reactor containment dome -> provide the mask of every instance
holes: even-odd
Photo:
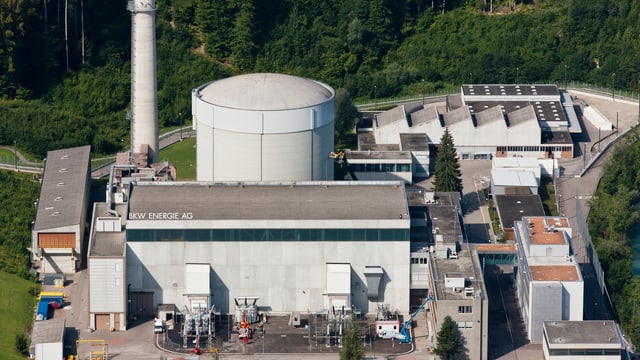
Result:
[[[192,95],[193,126],[197,133],[197,181],[294,181],[333,180],[333,159],[329,158],[334,146],[335,91],[329,86],[317,81],[288,75],[268,73],[259,73],[236,76],[211,82],[194,89]]]

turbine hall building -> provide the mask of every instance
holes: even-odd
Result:
[[[172,303],[181,309],[192,305],[196,296],[189,291],[189,278],[196,264],[208,271],[198,275],[210,295],[208,302],[219,311],[230,314],[233,310],[233,299],[240,297],[259,297],[259,306],[268,306],[273,312],[312,311],[335,308],[358,309],[364,313],[374,310],[378,302],[383,302],[402,312],[409,310],[410,223],[404,185],[400,182],[339,182],[235,183],[139,183],[132,185],[126,223],[126,256],[127,292],[132,302],[153,304]]]

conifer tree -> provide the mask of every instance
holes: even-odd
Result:
[[[461,195],[463,188],[460,167],[452,137],[447,128],[441,138],[440,145],[436,158],[435,173],[434,190],[441,192],[459,192]]]
[[[437,334],[437,346],[435,349],[435,353],[447,360],[452,358],[456,354],[462,352],[463,348],[461,340],[459,336],[457,327],[455,323],[448,314],[443,320],[440,331]]]
[[[340,354],[340,360],[363,360],[365,356],[365,349],[363,339],[358,325],[355,320],[355,316],[353,314],[343,338],[343,348]]]

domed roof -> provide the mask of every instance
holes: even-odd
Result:
[[[251,110],[282,110],[309,107],[323,103],[333,98],[334,92],[329,86],[313,80],[289,75],[269,73],[256,73],[236,76],[212,82],[200,88],[199,92],[202,100],[215,105],[231,108]]]

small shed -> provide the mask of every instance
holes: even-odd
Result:
[[[175,304],[159,304],[157,311],[157,318],[164,321],[168,330],[174,330],[174,324],[176,313],[176,308]]]
[[[34,322],[31,339],[30,356],[36,360],[58,360],[64,357],[63,351],[65,324],[65,318],[55,318],[50,320]]]

